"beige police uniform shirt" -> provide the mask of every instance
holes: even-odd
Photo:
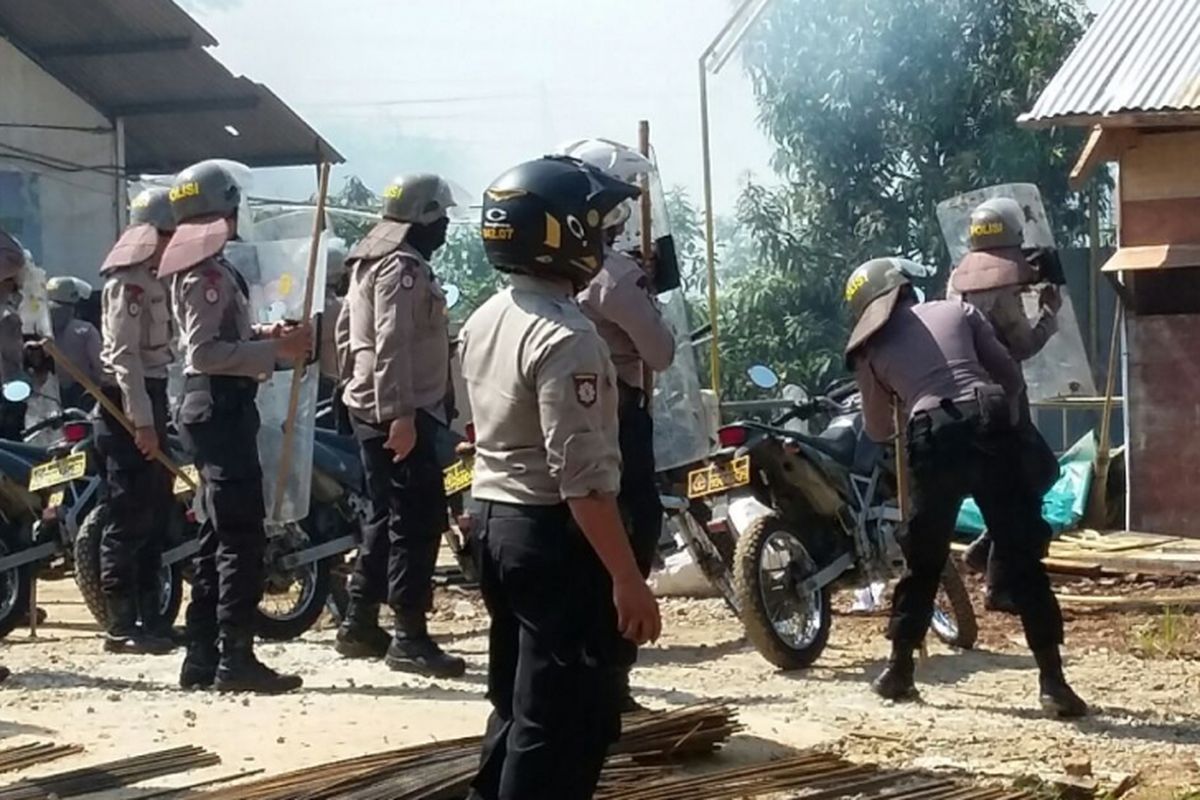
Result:
[[[359,260],[351,264],[349,286],[338,321],[336,335],[339,371],[345,383],[343,399],[350,412],[367,423],[383,425],[423,410],[446,423],[445,400],[449,390],[449,320],[445,296],[428,262],[413,248],[403,244],[400,249],[376,261]]]
[[[1057,318],[1054,312],[1044,308],[1040,312],[1036,322],[1032,322],[1025,313],[1023,297],[1023,286],[1015,285],[1006,287],[975,291],[960,294],[949,287],[947,291],[947,299],[957,299],[975,306],[988,318],[1001,342],[1018,362],[1027,360],[1037,354],[1057,331]]]
[[[171,360],[171,311],[167,288],[153,273],[149,261],[119,270],[106,279],[102,296],[102,348],[100,357],[106,383],[120,388],[124,401],[124,410],[136,427],[153,427],[155,423],[151,401],[145,386],[146,379],[165,379]]]
[[[578,302],[585,315],[591,320],[610,350],[618,378],[627,385],[639,389],[643,388],[643,363],[656,372],[666,370],[673,360],[675,349],[674,337],[654,299],[647,274],[634,259],[608,248],[601,270],[586,288],[578,296]]]
[[[513,274],[511,287],[496,294],[472,315],[460,334],[463,374],[476,432],[475,474],[472,491],[474,499],[528,505],[556,505],[570,499],[597,494],[617,494],[620,481],[616,378],[608,348],[574,301],[570,284]]]
[[[262,382],[271,377],[275,368],[275,344],[269,340],[256,341],[248,298],[232,265],[219,255],[205,260],[187,271],[172,276],[172,298],[180,345],[184,359],[184,372],[188,375],[220,375],[250,378]]]

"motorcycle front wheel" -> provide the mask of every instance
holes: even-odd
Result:
[[[269,539],[265,561],[265,581],[263,595],[256,612],[255,628],[258,635],[266,640],[285,641],[298,638],[316,623],[325,607],[331,588],[331,559],[327,558],[286,569],[280,567],[280,560],[287,555],[304,550],[326,540],[318,535],[317,541],[298,523],[287,523],[283,532]]]
[[[803,539],[777,516],[769,515],[757,519],[739,538],[734,559],[734,585],[747,638],[766,660],[782,670],[802,669],[812,665],[822,653],[828,641],[832,620],[829,586],[800,597],[796,587],[819,569]]]

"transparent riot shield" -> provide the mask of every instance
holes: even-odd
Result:
[[[654,444],[656,468],[663,471],[691,464],[705,457],[711,452],[714,445],[710,438],[708,418],[704,404],[695,349],[691,341],[685,301],[681,290],[675,290],[659,296],[664,316],[671,328],[676,342],[675,356],[672,364],[667,370],[656,375],[651,409],[654,422]]]
[[[288,469],[283,484],[283,499],[279,518],[273,518],[284,446],[284,426],[287,418],[293,373],[290,369],[277,371],[260,387],[257,403],[261,420],[258,443],[263,472],[266,507],[272,522],[293,522],[305,518],[309,511],[319,370],[312,364],[306,371],[302,382]],[[305,237],[230,243],[225,254],[247,281],[254,323],[264,325],[302,318],[311,238]],[[324,303],[325,239],[322,235],[317,256],[317,269],[314,279],[313,309],[320,309]],[[308,212],[308,227],[311,232],[314,212]]]
[[[1062,306],[1057,316],[1058,330],[1040,352],[1022,364],[1031,402],[1076,396],[1095,396],[1097,392],[1092,371],[1069,292],[1064,287],[1061,294]],[[963,194],[939,203],[937,209],[938,220],[953,263],[957,264],[968,250],[969,216],[978,205],[992,198],[1003,197],[1014,199],[1024,210],[1024,242],[1026,247],[1056,247],[1046,211],[1037,186],[1030,184],[1006,184],[989,187]],[[1027,314],[1036,315],[1038,308],[1037,289],[1032,287],[1023,296]]]

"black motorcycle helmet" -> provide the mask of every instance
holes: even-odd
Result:
[[[640,196],[638,187],[612,178],[574,158],[562,156],[548,156],[518,165],[497,178],[484,194],[481,229],[486,255],[495,268],[505,272],[568,278],[576,288],[585,287],[600,268],[603,258],[603,220],[620,202]]]

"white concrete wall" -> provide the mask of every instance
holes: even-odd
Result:
[[[0,216],[8,218],[17,213],[26,227],[23,241],[51,276],[71,274],[96,283],[99,265],[118,233],[118,182],[110,172],[116,160],[115,134],[109,120],[53,78],[4,39],[0,37],[0,122],[106,128],[105,133],[0,127],[0,144],[46,155],[78,165],[110,168],[108,172],[62,170],[18,160],[6,147],[0,147],[0,173],[16,171],[37,178],[24,181],[25,189],[21,197],[12,197],[12,179],[0,174],[0,190],[7,195],[0,198]]]

